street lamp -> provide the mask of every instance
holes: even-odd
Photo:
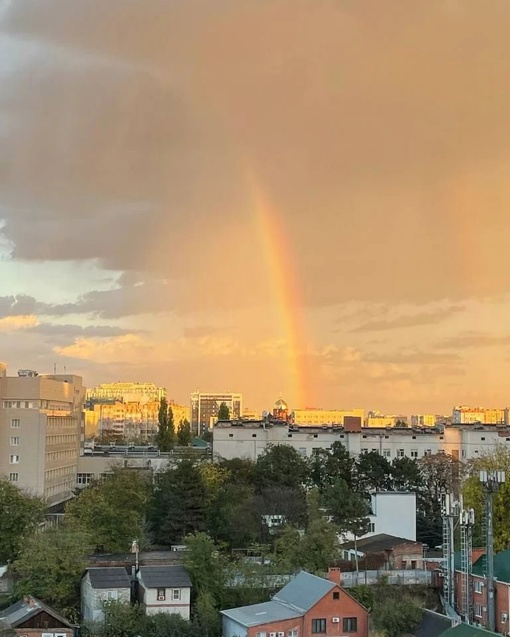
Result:
[[[502,484],[505,482],[505,472],[497,470],[481,470],[479,476],[486,498],[486,529],[487,567],[487,626],[489,630],[495,631],[495,609],[494,586],[494,548],[493,525],[493,494],[497,492]]]

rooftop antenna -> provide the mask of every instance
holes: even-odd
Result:
[[[460,514],[460,532],[461,554],[461,612],[466,623],[471,624],[473,620],[472,577],[472,532],[475,520],[475,513],[473,508],[466,510],[462,510]]]
[[[443,591],[444,603],[447,611],[447,615],[454,612],[455,604],[455,583],[454,579],[455,575],[454,560],[454,539],[455,519],[459,517],[460,507],[458,502],[453,500],[453,494],[446,492],[441,495],[441,504],[443,524],[443,550],[444,566]]]
[[[57,367],[56,361],[54,364],[54,375],[56,375]]]

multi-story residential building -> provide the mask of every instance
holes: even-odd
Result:
[[[452,415],[452,424],[473,424],[477,423],[486,424],[509,424],[509,412],[508,408],[503,409],[475,407],[461,406],[454,407]]]
[[[291,419],[294,424],[302,426],[333,425],[343,425],[345,417],[359,417],[363,423],[364,419],[364,409],[358,409],[345,410],[335,409],[328,410],[324,409],[309,409],[297,409],[292,412]]]
[[[113,383],[100,384],[96,387],[87,390],[87,401],[104,400],[113,400],[127,402],[142,402],[159,401],[166,396],[166,389],[159,387],[152,383],[117,382]]]
[[[40,375],[23,369],[18,377],[0,376],[0,473],[18,486],[44,498],[50,507],[72,497],[76,479],[76,474],[82,431],[83,409],[85,390],[81,377],[70,375]]]
[[[288,444],[304,456],[310,456],[315,449],[329,449],[334,442],[339,441],[354,455],[372,451],[378,452],[390,461],[397,457],[417,458],[443,451],[463,461],[478,457],[485,452],[491,452],[498,444],[510,446],[510,429],[494,425],[477,427],[461,425],[452,425],[439,432],[431,427],[419,430],[408,428],[362,428],[352,431],[340,426],[302,427],[283,424],[269,424],[262,421],[258,423],[235,424],[220,423],[213,428],[213,454],[226,458],[242,457],[254,460],[267,449],[268,445]]]
[[[225,403],[229,409],[231,419],[240,419],[242,412],[242,394],[229,392],[219,393],[208,392],[204,393],[197,391],[192,393],[190,398],[191,408],[191,428],[193,433],[200,434],[213,427],[217,420],[218,412],[221,404]]]
[[[436,425],[436,414],[417,414],[415,415],[411,415],[411,427],[432,427]]]
[[[381,427],[393,427],[400,423],[407,423],[407,416],[403,415],[388,415],[382,414],[376,411],[370,411],[366,419],[365,424],[366,427],[372,427],[376,428]]]

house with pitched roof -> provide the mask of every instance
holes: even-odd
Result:
[[[73,637],[75,632],[75,626],[50,607],[39,600],[31,596],[25,596],[24,598],[5,609],[0,612],[0,632],[7,634],[11,634],[21,637]]]
[[[329,580],[302,571],[267,602],[222,611],[223,637],[368,637],[368,610],[340,586],[340,569],[330,569]]]
[[[82,618],[85,622],[102,620],[104,617],[104,604],[108,602],[115,601],[129,603],[131,602],[131,579],[126,569],[122,567],[93,567],[88,569],[81,581],[81,602]]]
[[[172,613],[179,614],[185,619],[189,620],[190,616],[191,588],[191,583],[188,573],[182,565],[169,565],[165,566],[141,566],[137,574],[138,584],[138,600],[147,614],[164,613]]]

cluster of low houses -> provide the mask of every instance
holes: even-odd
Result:
[[[339,567],[331,567],[326,577],[319,577],[303,571],[294,576],[267,602],[222,611],[223,637],[369,637],[369,611],[348,593],[347,573]],[[104,602],[139,603],[147,614],[164,613],[176,613],[189,620],[190,616],[192,583],[178,555],[169,553],[141,554],[140,565],[135,573],[129,556],[117,556],[117,559],[95,558],[83,577],[81,584],[82,622],[100,621],[104,616]],[[358,541],[356,547],[347,542],[343,547],[344,558],[351,560],[356,549],[358,558],[368,563],[371,559],[376,570],[388,572],[395,568],[407,572],[432,572],[438,569],[439,558],[424,557],[424,547],[420,543],[388,535],[380,534]],[[0,612],[0,634],[4,629],[19,637],[76,637],[76,628],[58,613],[36,598],[28,596]],[[426,610],[422,621],[413,633],[414,637],[487,637],[494,634],[475,627],[462,624],[453,627],[451,619]],[[500,620],[497,633],[508,634],[508,616],[502,608],[510,604],[510,583],[504,591],[498,589]],[[496,557],[496,577],[504,577],[510,581],[510,550]],[[478,596],[479,607],[483,608],[484,590],[478,582],[483,580],[482,567],[474,566],[474,595]]]

